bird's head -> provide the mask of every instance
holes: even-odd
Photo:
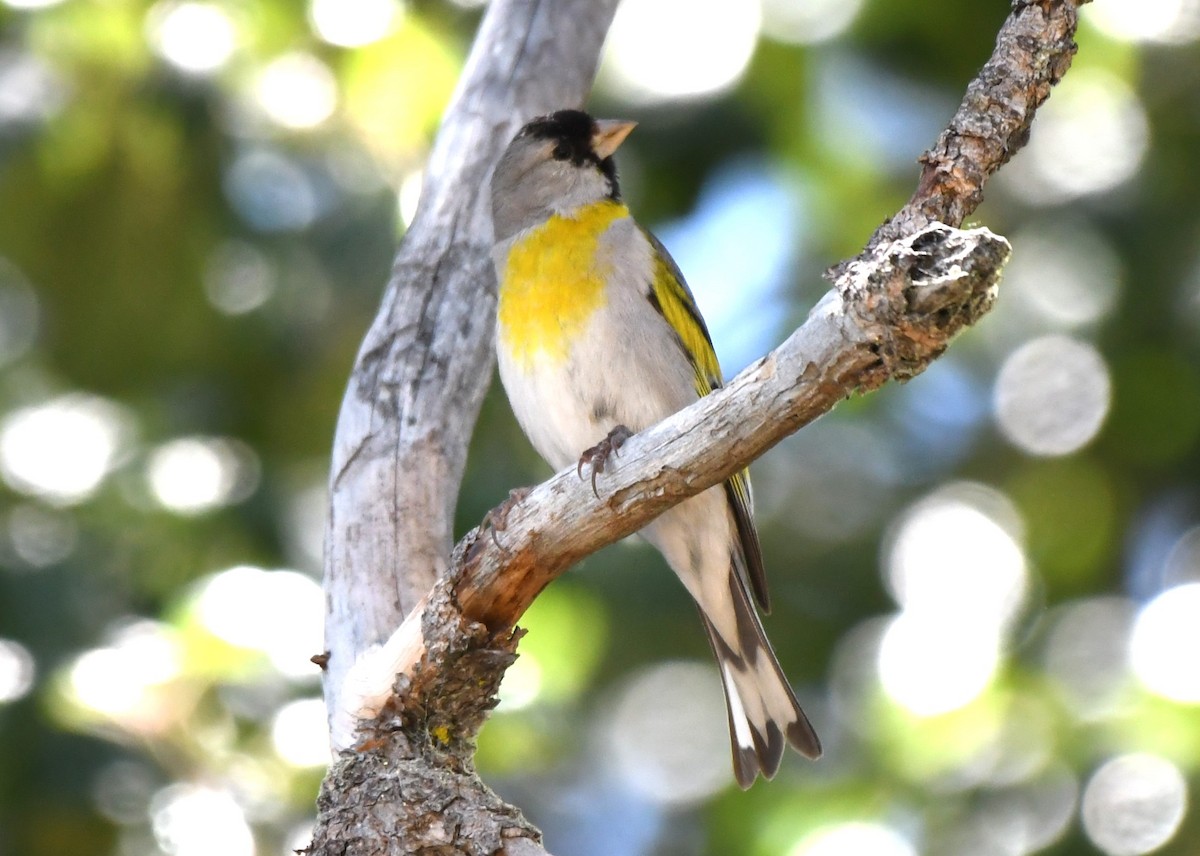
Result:
[[[519,131],[500,158],[492,179],[492,206],[496,240],[503,240],[557,213],[568,213],[582,206],[608,198],[619,199],[619,184],[612,156],[637,123],[621,120],[596,120],[586,113],[576,110],[562,110],[533,120]]]

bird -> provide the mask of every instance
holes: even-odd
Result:
[[[711,393],[724,382],[709,332],[684,276],[662,243],[636,222],[621,197],[614,153],[635,127],[635,121],[595,119],[582,110],[564,109],[533,119],[519,129],[497,162],[492,177],[493,260],[498,278],[496,346],[499,375],[517,421],[537,452],[555,469],[591,467],[592,484],[625,439]],[[753,517],[749,476],[745,470],[664,512],[639,533],[664,557],[698,606],[719,670],[725,695],[735,778],[744,790],[761,774],[770,780],[779,768],[786,743],[813,760],[822,748],[773,651],[751,597],[767,613],[769,602],[760,544]]]

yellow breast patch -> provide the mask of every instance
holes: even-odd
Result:
[[[628,209],[617,201],[605,200],[582,208],[571,216],[555,215],[514,243],[509,253],[500,285],[498,312],[500,342],[515,363],[529,368],[535,361],[563,361],[590,316],[606,304],[605,283],[611,272],[610,267],[596,257],[599,239],[614,221],[628,215]]]

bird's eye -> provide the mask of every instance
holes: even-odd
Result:
[[[559,142],[552,151],[552,155],[555,160],[563,161],[571,159],[571,150],[569,146],[566,142]]]

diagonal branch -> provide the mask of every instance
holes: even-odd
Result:
[[[1074,39],[1078,8],[1091,0],[1012,0],[1012,12],[1000,30],[992,55],[970,84],[953,118],[932,147],[918,158],[924,169],[911,200],[872,235],[868,248],[913,233],[933,221],[960,226],[982,201],[986,180],[1027,143],[1035,113],[1068,69],[1077,49]]]

